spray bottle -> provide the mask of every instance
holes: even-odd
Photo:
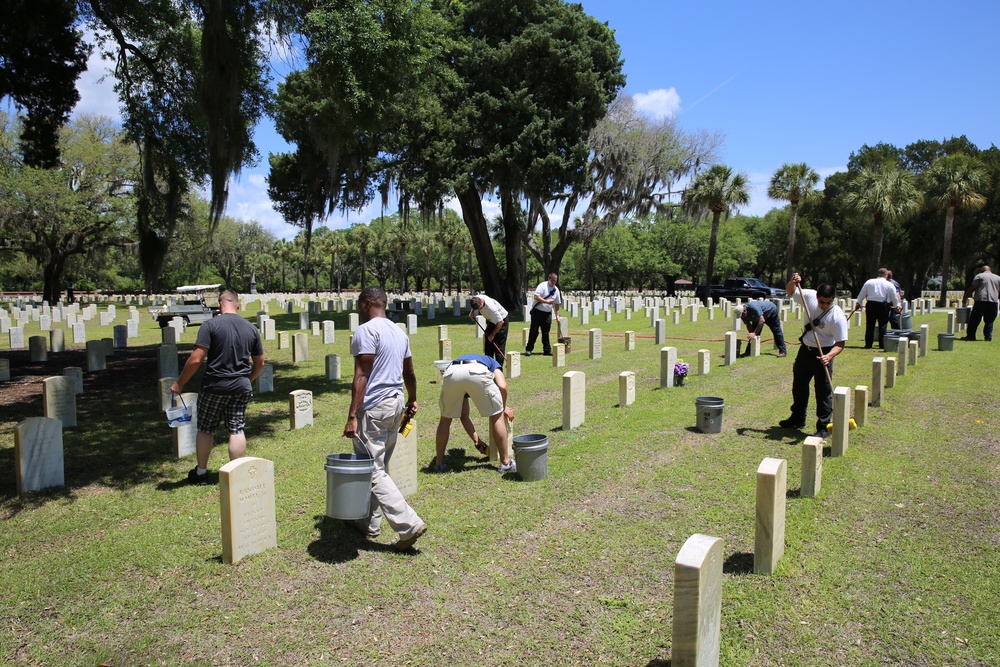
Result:
[[[411,419],[413,415],[412,405],[404,413],[399,432],[404,438],[407,437],[412,430],[413,426]]]

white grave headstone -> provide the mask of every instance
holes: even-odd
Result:
[[[764,458],[757,471],[754,561],[754,573],[759,574],[773,574],[784,550],[787,473],[787,463],[784,459]]]
[[[289,393],[290,430],[295,430],[313,425],[313,395],[311,391],[307,390],[296,390]]]
[[[687,539],[677,556],[674,572],[673,620],[671,651],[671,664],[675,667],[718,667],[720,654],[722,592],[723,576],[723,539],[701,534],[695,534]]]
[[[677,359],[677,348],[673,347],[662,347],[660,354],[660,387],[663,388],[673,387],[674,383],[674,370]]]
[[[17,423],[15,427],[14,455],[16,470],[16,487],[18,495],[54,486],[64,486],[63,426],[61,420],[45,417],[33,417]]]
[[[579,371],[571,371],[563,374],[563,389],[562,430],[567,431],[582,425],[585,419],[586,401],[586,377],[584,373]]]
[[[269,393],[274,391],[273,376],[273,365],[265,363],[255,382],[255,388],[256,393]]]
[[[223,562],[228,564],[235,563],[245,557],[277,546],[276,533],[276,517],[274,487],[274,466],[272,461],[255,457],[244,457],[229,462],[219,469],[223,555]]]
[[[70,378],[62,375],[49,377],[43,380],[43,413],[45,417],[60,420],[64,428],[72,428],[77,426],[76,396],[74,381]]]
[[[341,379],[341,360],[339,354],[327,354],[325,358],[326,366],[326,380],[337,380]]]
[[[823,453],[824,442],[822,438],[811,436],[805,439],[802,448],[802,465],[800,489],[800,496],[807,498],[816,497],[821,489]]]
[[[185,405],[191,413],[191,418],[189,422],[179,424],[176,428],[171,429],[173,432],[174,450],[176,458],[180,458],[197,453],[197,425],[198,415],[197,411],[198,393],[192,392],[185,392],[179,396],[172,396],[172,407]]]
[[[619,374],[619,407],[626,407],[635,402],[635,373],[630,371],[624,371]]]

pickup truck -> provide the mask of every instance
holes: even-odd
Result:
[[[711,285],[708,290],[710,297],[716,301],[722,298],[733,300],[738,298],[744,300],[760,298],[770,299],[775,298],[787,298],[786,291],[781,288],[769,287],[757,278],[743,277],[731,277],[726,279],[723,285]],[[697,295],[704,297],[706,286],[702,285],[698,289]]]
[[[194,285],[177,287],[176,292],[182,296],[182,302],[160,309],[154,314],[161,328],[166,327],[174,317],[181,317],[184,321],[186,326],[190,324],[199,324],[212,318],[219,314],[218,301],[218,292],[219,284],[213,285]]]

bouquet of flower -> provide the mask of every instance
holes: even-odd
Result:
[[[675,362],[674,371],[674,376],[677,378],[682,378],[686,377],[690,368],[690,365],[681,361]]]

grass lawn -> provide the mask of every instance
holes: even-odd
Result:
[[[16,496],[13,425],[42,412],[40,378],[84,362],[80,345],[37,365],[0,342],[0,355],[11,358],[13,380],[0,386],[0,663],[14,665],[521,665],[670,666],[674,558],[687,537],[699,532],[725,539],[721,665],[1000,665],[1000,402],[995,397],[1000,344],[955,342],[955,352],[937,352],[936,333],[945,329],[945,314],[914,316],[912,325],[930,324],[930,352],[901,376],[863,428],[852,432],[847,456],[825,459],[819,498],[799,498],[802,434],[775,427],[788,413],[794,344],[784,360],[766,343],[762,357],[722,366],[722,338],[731,321],[702,311],[698,323],[667,324],[668,343],[693,367],[698,348],[712,352],[711,374],[689,376],[684,386],[659,390],[659,352],[647,317],[572,320],[573,347],[564,369],[539,354],[522,360],[522,377],[509,380],[515,432],[548,435],[548,479],[531,484],[500,476],[454,422],[445,475],[431,473],[437,410],[437,324],[448,324],[455,355],[481,350],[474,323],[464,318],[423,319],[411,341],[418,378],[419,490],[408,499],[430,528],[411,552],[395,553],[387,524],[378,540],[366,540],[325,515],[325,456],[352,448],[341,436],[350,396],[347,314],[335,314],[337,340],[327,347],[310,335],[310,361],[293,365],[290,351],[266,342],[267,360],[275,366],[275,392],[256,396],[248,414],[248,453],[275,463],[278,547],[229,566],[221,564],[219,488],[186,485],[193,458],[173,458],[172,433],[158,407],[156,359],[160,330],[147,316],[128,350],[109,359],[107,371],[85,374],[85,393],[77,398],[79,426],[64,432],[66,487]],[[756,468],[765,456],[788,460],[786,551],[773,576],[752,575]],[[870,385],[873,350],[863,350],[863,328],[852,328],[847,350],[835,360],[835,385]],[[586,420],[573,432],[561,431],[561,375],[570,369],[587,373]],[[315,426],[290,432],[287,393],[300,388],[314,391]],[[723,432],[703,435],[694,427],[697,396],[724,397]],[[636,371],[636,403],[618,408],[618,373]],[[604,329],[603,358],[587,360],[587,327]],[[325,381],[324,354],[342,354],[345,379]],[[221,433],[210,463],[213,474],[227,459]],[[297,315],[275,315],[278,330],[295,331]],[[521,351],[521,323],[513,324],[507,349]],[[112,328],[88,325],[88,338],[110,337]],[[624,331],[637,331],[636,351],[625,352]],[[802,326],[792,320],[784,328],[793,343]],[[190,350],[196,328],[183,335],[182,354]]]

